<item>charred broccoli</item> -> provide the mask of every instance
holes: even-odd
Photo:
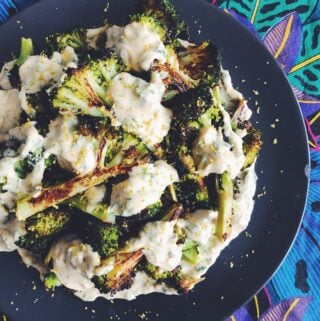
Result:
[[[152,16],[153,17],[166,28],[167,39],[173,41],[178,37],[183,38],[188,38],[188,29],[184,21],[181,20],[176,11],[173,5],[167,0],[142,0],[139,5],[138,10],[148,16]]]
[[[199,209],[211,209],[213,206],[210,204],[209,199],[208,192],[207,188],[201,180],[196,177],[187,177],[179,182],[174,184],[174,186],[178,201],[183,205],[184,210],[188,213],[194,212]]]
[[[190,291],[195,285],[204,279],[197,279],[189,276],[181,272],[179,267],[171,271],[163,271],[159,268],[148,262],[145,260],[139,265],[138,270],[143,271],[158,283],[164,283],[171,287],[172,287],[178,291],[178,293],[182,293]]]
[[[244,169],[248,167],[252,164],[254,163],[262,146],[261,132],[258,130],[252,127],[253,128],[249,129],[248,134],[244,137],[243,142],[243,151],[245,155],[245,159],[244,163],[243,168]]]
[[[47,52],[45,52],[49,55],[56,51],[60,52],[64,50],[68,46],[74,49],[74,50],[77,54],[81,54],[87,49],[86,40],[86,30],[82,28],[76,28],[74,29],[68,33],[56,33],[50,36],[46,39],[47,48]]]
[[[56,238],[62,233],[67,230],[71,221],[71,215],[67,212],[53,208],[37,214],[31,217],[26,220],[25,226],[27,233],[19,238],[16,244],[20,247],[25,249],[33,253],[38,259],[43,260],[45,257],[50,247]]]
[[[63,111],[70,111],[76,114],[83,114],[98,117],[104,117],[110,115],[105,107],[110,103],[107,98],[107,89],[110,82],[118,73],[124,70],[124,66],[120,64],[117,58],[112,56],[105,59],[93,61],[83,68],[75,70],[64,82],[61,87],[58,88],[53,101],[53,106]]]
[[[119,248],[120,244],[120,240],[121,234],[120,230],[118,226],[114,224],[105,223],[93,217],[87,215],[79,216],[79,219],[75,221],[78,227],[79,233],[84,242],[90,244],[95,251],[97,251],[102,258],[105,258],[111,254]]]
[[[26,178],[27,175],[32,172],[37,163],[41,160],[43,155],[43,151],[42,148],[36,148],[33,152],[29,152],[27,156],[23,159],[19,160],[15,163],[14,169],[18,177],[22,179]]]
[[[213,108],[214,104],[213,96],[211,88],[206,86],[201,86],[190,90],[183,94],[179,94],[169,101],[168,101],[167,106],[171,108],[173,112],[173,117],[170,130],[163,143],[163,147],[166,152],[168,161],[174,164],[180,175],[184,175],[195,170],[195,165],[191,153],[192,146],[198,134],[200,117],[206,113],[211,108]]]
[[[124,253],[119,253],[112,257],[105,260],[105,262],[102,262],[102,268],[104,265],[108,265],[110,259],[115,261],[113,269],[108,273],[104,275],[94,277],[93,281],[98,289],[103,293],[114,293],[128,287],[132,284],[133,280],[134,270],[141,260],[143,256],[142,250],[138,250],[134,252]]]
[[[219,51],[217,47],[207,41],[206,41],[198,45],[191,45],[187,47],[182,49],[178,54],[180,64],[183,69],[192,79],[204,82],[208,85],[217,84],[221,77],[221,60]]]
[[[22,37],[21,40],[21,45],[20,54],[15,63],[15,65],[19,67],[27,60],[29,56],[33,55],[34,51],[32,39],[30,38],[26,38]]]

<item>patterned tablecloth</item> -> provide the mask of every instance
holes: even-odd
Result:
[[[261,39],[277,60],[286,73],[300,104],[308,131],[311,160],[311,183],[305,216],[299,234],[287,258],[271,281],[247,304],[231,316],[227,321],[320,321],[320,315],[320,0],[213,0],[212,4],[220,7],[242,23],[257,37]],[[38,0],[0,0],[0,21],[4,21],[13,14]]]

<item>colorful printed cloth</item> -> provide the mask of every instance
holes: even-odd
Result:
[[[212,4],[218,6],[246,26],[255,36],[260,38],[268,49],[274,56],[287,75],[299,102],[306,124],[308,132],[311,157],[311,182],[306,211],[302,226],[295,243],[285,261],[270,282],[246,305],[232,315],[227,321],[320,321],[320,315],[320,153],[320,0],[213,0]],[[13,14],[38,0],[0,0],[0,21],[4,21]]]

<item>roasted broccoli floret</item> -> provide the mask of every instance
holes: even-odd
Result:
[[[167,31],[166,26],[163,25],[161,21],[158,20],[153,16],[148,15],[144,13],[142,14],[138,14],[131,16],[130,20],[133,22],[138,22],[143,25],[147,27],[151,33],[152,32],[157,33],[162,41],[166,41],[166,35]]]
[[[55,51],[61,52],[62,51],[68,46],[74,49],[74,50],[77,54],[81,54],[87,49],[86,38],[86,30],[82,28],[76,28],[71,31],[72,32],[66,33],[56,33],[52,35],[51,35],[46,39],[47,49],[47,54],[50,55]]]
[[[120,241],[121,233],[119,228],[116,224],[105,223],[93,217],[86,215],[79,215],[78,219],[75,219],[75,228],[77,228],[80,235],[83,241],[91,245],[93,249],[99,253],[102,258],[105,258],[114,252],[118,249],[120,245]]]
[[[67,230],[71,221],[71,216],[68,212],[53,208],[37,214],[31,217],[26,220],[25,226],[27,233],[19,238],[16,244],[20,247],[25,249],[33,253],[38,259],[43,260],[45,257],[50,247],[56,238],[62,233]]]
[[[120,64],[118,60],[114,55],[105,59],[93,61],[86,66],[80,69],[74,70],[72,74],[65,80],[61,87],[58,88],[53,101],[53,106],[63,111],[70,111],[77,114],[83,114],[98,117],[102,117],[111,116],[106,107],[110,104],[107,95],[107,89],[111,80],[120,72],[124,70],[124,66]]]
[[[15,63],[16,66],[19,67],[27,60],[29,56],[33,55],[34,51],[32,39],[30,38],[23,38],[22,36],[21,41],[21,47],[20,54]]]
[[[205,114],[209,109],[214,108],[214,101],[211,87],[200,86],[190,90],[183,94],[179,94],[169,101],[167,102],[167,106],[171,108],[173,112],[173,117],[170,130],[163,143],[163,147],[166,152],[166,156],[169,162],[174,164],[180,175],[180,176],[195,171],[195,165],[191,153],[192,146],[198,134],[201,116]]]
[[[115,261],[114,268],[108,273],[106,275],[96,276],[92,279],[98,289],[103,293],[114,293],[123,289],[130,287],[133,281],[134,270],[141,260],[143,256],[142,250],[138,250],[138,251],[126,253],[119,253],[112,257],[105,260],[105,262],[102,262],[102,269],[104,265],[108,265],[110,259]]]
[[[182,49],[178,54],[180,65],[185,72],[193,79],[202,82],[204,82],[208,85],[217,84],[221,76],[221,60],[219,51],[217,47],[207,41],[206,41],[198,45],[191,45],[187,47]]]
[[[261,132],[258,130],[252,127],[253,128],[249,129],[248,134],[244,137],[243,142],[243,151],[245,155],[245,159],[244,163],[243,168],[244,169],[248,167],[252,164],[253,164],[256,159],[261,148],[263,143],[261,137]]]
[[[181,20],[176,11],[173,5],[167,0],[144,0],[139,3],[138,11],[147,15],[148,16],[152,16],[166,28],[167,39],[174,40],[179,37],[184,39],[188,38],[188,29],[184,21]]]
[[[188,213],[194,212],[199,209],[209,209],[213,208],[209,201],[208,191],[201,178],[193,177],[188,177],[176,183],[175,182],[174,186],[178,201],[183,205],[184,210]]]
[[[14,169],[19,178],[24,179],[28,174],[32,172],[37,163],[42,159],[43,153],[43,149],[41,148],[36,148],[33,152],[29,152],[27,156],[23,159],[22,160],[18,160],[15,164]]]

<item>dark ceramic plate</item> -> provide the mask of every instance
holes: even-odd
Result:
[[[92,319],[97,321],[112,320],[132,321],[144,319],[164,321],[179,320],[216,321],[223,320],[255,294],[271,276],[280,264],[288,251],[298,230],[305,204],[308,182],[305,171],[309,161],[305,129],[298,105],[284,74],[268,52],[254,36],[229,16],[201,0],[173,0],[174,5],[181,11],[182,16],[189,25],[194,40],[209,39],[216,43],[222,50],[223,64],[225,68],[230,70],[234,84],[240,88],[254,110],[253,120],[263,133],[264,146],[257,164],[258,182],[257,194],[266,194],[257,198],[251,222],[246,233],[242,233],[222,254],[207,274],[204,282],[198,285],[194,291],[186,296],[167,296],[155,294],[141,297],[132,302],[118,301],[113,303],[100,299],[93,303],[82,302],[64,289],[58,289],[53,296],[44,290],[38,279],[38,274],[32,269],[26,268],[15,253],[1,253],[0,294],[0,308],[10,321],[87,321]],[[106,17],[113,23],[121,23],[127,16],[135,1],[129,0],[112,0],[106,13],[106,2],[102,0],[45,0],[17,15],[0,28],[0,61],[4,62],[11,57],[11,52],[18,53],[21,36],[30,36],[41,49],[44,37],[54,32],[66,30],[78,25],[87,27],[100,26]],[[259,114],[255,105],[256,100],[260,108]],[[279,120],[274,128],[269,126]],[[277,144],[272,143],[277,139]]]

